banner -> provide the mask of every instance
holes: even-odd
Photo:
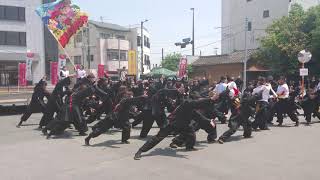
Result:
[[[104,76],[104,65],[100,64],[98,66],[98,78],[103,78]]]
[[[26,64],[26,80],[29,81],[33,81],[32,70],[32,64],[34,56],[34,53],[27,52],[29,53],[27,53]]]
[[[58,66],[58,70],[61,70],[65,65],[66,67],[66,55],[60,54],[59,57]]]
[[[182,57],[180,60],[179,68],[179,72],[178,76],[181,78],[185,76],[187,73],[187,68],[188,64],[187,63],[187,59],[186,57]]]
[[[18,82],[19,86],[25,86],[27,85],[26,76],[26,63],[19,63],[18,68],[19,73]]]
[[[137,75],[137,62],[136,51],[132,50],[131,49],[128,53],[128,75]]]
[[[71,4],[71,0],[58,0],[51,3],[44,4],[40,6],[36,9],[36,13],[42,18],[42,20],[47,27],[63,48],[67,45],[71,37],[77,33],[77,31],[81,29],[88,21],[88,17],[86,13],[81,12],[79,7]]]
[[[52,85],[56,85],[58,81],[58,62],[50,62],[50,64],[51,72],[50,70],[51,76],[51,83]]]

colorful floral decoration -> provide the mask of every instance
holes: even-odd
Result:
[[[42,18],[42,20],[63,48],[67,45],[71,37],[77,33],[82,27],[88,23],[88,15],[85,13],[80,11],[79,7],[71,4],[71,0],[58,0],[51,3],[44,4],[36,9],[37,14]]]

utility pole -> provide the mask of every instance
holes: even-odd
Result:
[[[143,52],[144,46],[144,36],[143,32],[144,28],[144,23],[148,21],[149,20],[143,20],[145,21],[141,21],[141,74],[139,75],[143,75],[144,71],[143,65],[144,59],[144,50]]]
[[[193,12],[193,18],[192,33],[192,56],[196,55],[195,54],[195,17],[194,12],[195,8],[193,8],[189,9]]]
[[[162,47],[162,62],[164,59],[164,49]]]
[[[120,44],[121,42],[119,37],[118,40],[118,68],[121,75],[121,55]]]
[[[88,69],[91,69],[91,59],[90,44],[90,34],[89,25],[88,23],[87,30],[87,45],[88,45],[87,49],[88,47],[87,52],[87,57],[88,65]]]
[[[243,83],[244,81],[243,86],[244,88],[242,89],[246,89],[247,85],[247,66],[248,54],[247,39],[248,23],[248,19],[246,16],[245,23],[245,57],[244,61],[243,78]]]

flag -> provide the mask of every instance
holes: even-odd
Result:
[[[185,76],[187,73],[187,59],[186,57],[182,57],[180,60],[179,67],[179,72],[178,76],[181,78]]]
[[[51,83],[52,85],[56,85],[58,81],[58,62],[50,62],[51,72],[50,70],[51,74]]]
[[[26,75],[26,79],[27,81],[31,81],[33,80],[32,73],[32,64],[34,56],[34,53],[27,52],[29,53],[27,53],[26,66],[26,73],[25,77]]]
[[[36,9],[36,13],[41,17],[43,22],[47,27],[63,48],[67,45],[71,37],[77,33],[77,31],[81,29],[88,21],[88,17],[86,13],[80,11],[79,7],[71,4],[71,0],[58,0],[51,3],[44,4],[40,6]]]
[[[18,80],[19,80],[18,84],[21,86],[25,86],[27,85],[26,76],[26,63],[19,63],[18,69],[19,73],[18,72],[19,76]]]

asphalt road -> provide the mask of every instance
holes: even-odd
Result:
[[[182,149],[174,150],[168,148],[171,138],[166,139],[148,153],[139,161],[133,161],[133,155],[145,141],[138,139],[139,128],[133,130],[131,144],[125,145],[120,143],[121,132],[114,131],[100,136],[90,142],[94,145],[90,147],[84,146],[84,137],[79,137],[74,131],[70,130],[60,137],[48,140],[35,129],[40,118],[40,113],[32,116],[27,125],[17,129],[15,126],[20,116],[0,116],[0,174],[1,180],[99,180],[103,179],[118,180],[173,180],[178,179],[189,180],[231,180],[235,179],[240,180],[316,180],[320,180],[320,154],[320,124],[316,123],[309,127],[302,124],[300,127],[293,127],[293,123],[286,121],[286,127],[272,127],[270,131],[256,132],[252,139],[242,139],[240,130],[228,143],[222,144],[206,144],[206,134],[202,131],[197,134],[198,146],[200,150],[196,152],[186,152]],[[219,125],[219,135],[226,129],[226,125]],[[151,134],[155,134],[158,130],[154,128]]]

